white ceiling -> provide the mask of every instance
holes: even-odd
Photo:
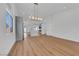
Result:
[[[39,17],[43,17],[44,18],[55,14],[58,13],[65,11],[72,10],[79,8],[79,4],[75,3],[76,4],[71,3],[73,4],[61,3],[39,3],[38,8],[38,13]],[[34,15],[34,4],[32,3],[19,3],[15,4],[15,6],[16,10],[17,8],[17,12],[19,16],[25,16],[23,17],[27,16],[26,17],[33,15]]]

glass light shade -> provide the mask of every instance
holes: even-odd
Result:
[[[35,17],[34,16],[30,17],[34,20]]]
[[[40,20],[43,20],[41,17]]]
[[[36,18],[35,16],[35,20],[38,20],[37,16]]]
[[[29,16],[29,19],[31,19],[31,16]]]
[[[39,17],[33,16],[29,16],[29,19],[36,20],[42,20],[44,19]]]

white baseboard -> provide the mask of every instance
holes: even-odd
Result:
[[[79,42],[79,40],[77,39],[73,39],[73,38],[60,35],[48,34],[46,35],[48,35],[56,37],[63,39],[70,40],[70,41]]]
[[[11,49],[15,43],[15,40],[10,46],[8,49],[9,50],[4,51],[0,51],[0,56],[7,56],[9,53]]]

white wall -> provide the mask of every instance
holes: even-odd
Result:
[[[66,39],[79,42],[79,9],[78,8],[76,9],[72,9],[65,11],[62,12],[54,15],[51,15],[51,16],[47,18],[47,19],[48,24],[47,22],[48,27],[47,25],[48,30],[47,28],[47,34],[49,35],[56,36],[57,37]]]
[[[15,24],[15,19],[13,19],[13,30],[14,32],[12,33],[7,33],[6,30],[5,17],[5,9],[8,9],[6,8],[10,9],[14,17],[14,9],[13,5],[4,4],[0,4],[0,55],[7,55],[9,52],[15,41]]]

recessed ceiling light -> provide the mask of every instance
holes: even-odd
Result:
[[[67,7],[64,7],[65,10]]]

